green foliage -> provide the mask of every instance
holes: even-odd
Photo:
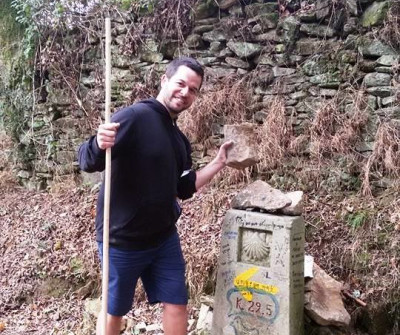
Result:
[[[8,56],[15,49],[19,42],[22,38],[24,30],[24,26],[16,20],[17,12],[15,8],[11,6],[11,0],[2,0],[0,3],[0,43],[2,46],[1,53]]]
[[[150,14],[154,12],[155,7],[157,4],[157,0],[117,0],[114,2],[124,10],[127,11],[131,9],[133,9],[141,14]]]
[[[32,0],[28,1],[18,0],[6,0],[1,2],[0,7],[0,43],[5,46],[0,50],[0,57],[2,65],[0,76],[0,118],[7,132],[19,146],[18,155],[23,164],[27,163],[34,157],[35,152],[32,147],[32,143],[28,141],[21,142],[24,133],[28,127],[28,123],[31,118],[33,102],[32,89],[33,65],[33,59],[35,54],[38,37],[38,30],[33,20],[34,10],[34,5],[38,5],[37,1]]]
[[[356,229],[362,227],[367,220],[368,218],[368,213],[365,211],[358,211],[360,212],[351,213],[348,215],[346,219],[351,228]]]
[[[21,27],[23,27],[23,39],[21,45],[23,47],[23,51],[22,55],[25,61],[31,60],[33,58],[36,48],[39,33],[34,18],[35,11],[39,6],[40,2],[37,0],[32,0],[28,1],[24,0],[11,0],[11,6],[14,10],[15,16],[15,21],[20,24]]]

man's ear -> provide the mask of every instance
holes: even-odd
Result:
[[[168,76],[167,78],[166,74],[163,74],[161,78],[161,87],[163,87],[168,80]]]

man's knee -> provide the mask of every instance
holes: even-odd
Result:
[[[164,308],[164,312],[169,314],[178,316],[179,315],[186,315],[187,311],[187,305],[182,305],[167,303],[163,303]]]

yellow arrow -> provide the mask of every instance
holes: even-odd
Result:
[[[278,287],[272,285],[268,285],[248,280],[260,270],[256,267],[252,267],[234,278],[234,285],[240,292],[244,298],[248,301],[252,301],[253,295],[249,288],[258,290],[273,294],[275,294],[279,291]]]

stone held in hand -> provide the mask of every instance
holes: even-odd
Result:
[[[237,125],[224,125],[224,136],[226,141],[232,140],[234,143],[230,149],[228,149],[227,166],[237,169],[241,170],[245,168],[256,164],[259,160],[257,153],[256,144],[255,131],[255,125],[248,123],[244,123]]]
[[[286,207],[291,204],[291,200],[283,193],[279,190],[275,189],[265,182],[258,180],[248,186],[241,191],[233,198],[231,203],[231,207],[237,209],[242,209],[253,208],[262,209],[266,211],[275,211]]]

